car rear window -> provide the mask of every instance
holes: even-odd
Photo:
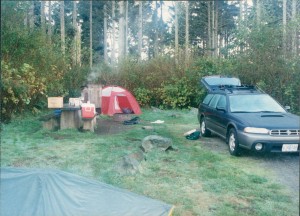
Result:
[[[209,104],[209,103],[213,96],[213,94],[208,94],[203,101],[203,104],[207,104],[205,105]]]
[[[211,100],[209,104],[209,107],[216,108],[217,102],[218,102],[220,97],[222,96],[218,94],[215,94],[213,98]]]
[[[212,86],[219,85],[232,85],[237,86],[241,85],[241,83],[239,79],[238,78],[230,77],[215,77],[211,76],[213,77],[206,77],[205,80],[206,81],[208,85]]]
[[[217,104],[217,108],[218,107],[226,108],[226,96],[225,95],[221,95],[221,96]]]

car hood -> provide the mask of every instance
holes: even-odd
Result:
[[[251,127],[255,127],[271,129],[300,129],[300,116],[295,115],[290,113],[232,113],[235,118],[241,120],[239,121],[245,122],[245,126]]]

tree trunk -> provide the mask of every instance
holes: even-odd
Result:
[[[223,35],[220,35],[219,38],[219,57],[223,57],[222,52],[221,54],[220,49],[224,47],[223,43],[224,41]]]
[[[112,37],[113,35],[112,44],[112,48],[111,59],[111,63],[114,64],[115,62],[115,40],[116,42],[115,35],[116,31],[115,30],[115,1],[113,0],[112,3]]]
[[[34,19],[35,21],[34,14],[34,3],[33,1],[29,1],[30,4],[29,9],[29,26],[31,33],[34,29]]]
[[[73,6],[72,21],[73,27],[75,31],[75,34],[73,39],[72,56],[72,63],[74,67],[77,63],[77,8],[76,1],[73,1]]]
[[[189,3],[190,2],[186,1],[186,24],[185,28],[186,26],[185,33],[185,48],[186,64],[187,64],[189,60]]]
[[[211,31],[211,3],[210,1],[206,3],[208,4],[207,6],[208,10],[207,8],[208,12],[208,19],[207,23],[209,24],[207,24],[208,28],[208,35],[207,46],[206,48],[208,56],[211,56],[211,34],[212,36]]]
[[[29,13],[28,15],[28,9],[25,14],[24,23],[25,28],[27,29],[28,27],[28,17]]]
[[[78,27],[77,25],[77,63],[80,67],[81,65],[81,26],[80,23]]]
[[[287,43],[286,45],[287,41],[286,29],[287,19],[287,0],[283,0],[283,19],[282,17],[283,23],[283,30],[282,47],[284,56],[286,56],[287,48]]]
[[[154,20],[155,31],[154,46],[154,56],[155,58],[158,54],[158,11],[157,13],[158,9],[158,4],[157,0],[155,2]]]
[[[160,6],[161,4],[160,13],[160,28],[159,28],[160,30],[159,35],[161,43],[160,44],[162,50],[163,50],[164,44],[163,45],[164,39],[164,32],[163,34],[164,28],[163,13],[163,4],[164,4],[162,0],[160,0]]]
[[[299,29],[299,24],[297,24],[297,0],[293,0],[292,3],[292,19],[293,25],[295,25],[294,29],[293,27],[292,38],[292,53],[295,57],[297,54],[297,33]]]
[[[175,2],[175,60],[176,64],[178,64],[178,60],[179,48],[179,42],[178,27],[178,2]]]
[[[211,11],[212,17],[211,23],[212,29],[212,40],[211,38],[212,44],[211,48],[212,50],[212,56],[215,56],[215,2],[212,2],[212,13]]]
[[[244,11],[243,16],[244,16],[244,20],[247,20],[248,16],[248,5],[247,0],[244,0],[243,11]]]
[[[48,12],[49,16],[48,23],[48,39],[49,43],[51,43],[52,31],[52,13],[51,15],[52,10],[52,6],[51,1],[48,1],[48,9],[49,7]]]
[[[92,42],[92,33],[93,33],[92,29],[93,31],[92,26],[92,10],[93,6],[92,5],[92,1],[90,1],[90,13],[89,17],[90,21],[89,19],[90,23],[90,49],[89,47],[90,55],[89,63],[91,70],[92,68],[93,64],[93,60],[92,45],[93,45]]]
[[[163,2],[164,1],[160,0],[161,9],[160,13],[161,19],[162,22],[163,20]]]
[[[64,1],[61,1],[60,4],[60,16],[61,32],[61,49],[64,57],[65,55],[65,28],[64,13]]]
[[[124,1],[122,0],[123,1],[119,1],[119,16],[120,14],[119,23],[119,55],[118,58],[120,63],[120,60],[124,58]]]
[[[128,10],[129,10],[128,6],[129,2],[127,1],[126,0],[125,15],[125,56],[127,56],[128,52]]]
[[[243,20],[243,5],[244,7],[243,2],[242,0],[240,1],[239,2],[239,17],[240,21]]]
[[[107,47],[107,6],[105,3],[104,8],[104,62],[107,63],[108,63]]]
[[[261,21],[261,0],[257,0],[256,5],[256,11],[257,25],[260,25]]]
[[[218,1],[216,1],[215,4],[215,17],[214,32],[215,33],[214,38],[215,42],[214,40],[214,57],[217,57],[218,55],[219,48],[218,43]]]
[[[242,21],[244,18],[243,13],[243,9],[244,5],[242,1],[239,1],[239,7],[240,9],[239,14],[240,12],[239,16],[239,20],[240,19],[238,24],[238,28],[240,32],[241,31],[242,25]],[[239,40],[239,46],[240,52],[243,52],[243,49],[242,42],[243,41]]]
[[[142,58],[142,54],[143,38],[143,22],[142,3],[144,2],[140,1],[139,4],[139,22],[138,39],[138,57],[140,61]]]
[[[41,20],[41,27],[43,35],[46,35],[45,19],[45,1],[41,1],[41,16],[40,14]]]

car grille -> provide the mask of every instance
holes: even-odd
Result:
[[[282,129],[280,130],[272,130],[270,131],[270,135],[285,136],[293,136],[300,135],[300,130],[294,129]]]

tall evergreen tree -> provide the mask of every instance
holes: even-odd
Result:
[[[92,38],[93,34],[93,22],[92,17],[93,13],[92,11],[93,7],[92,5],[92,1],[90,1],[90,11],[89,9],[90,13],[89,17],[90,27],[90,35],[89,33],[90,39],[90,43],[89,52],[90,54],[89,63],[91,69],[93,65],[93,36]]]
[[[61,35],[61,49],[64,56],[65,54],[65,21],[64,6],[64,1],[61,1],[60,4],[60,19]]]

